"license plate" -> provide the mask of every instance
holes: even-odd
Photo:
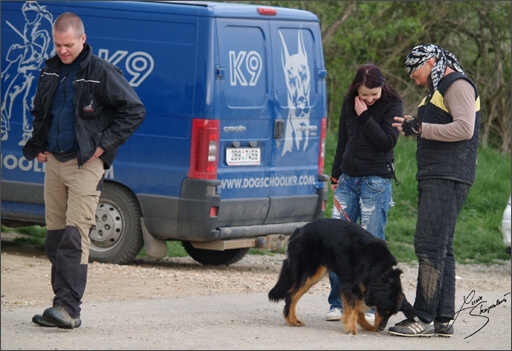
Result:
[[[261,162],[261,148],[226,148],[226,163],[231,166],[259,165]]]

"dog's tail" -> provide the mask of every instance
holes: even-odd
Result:
[[[289,292],[293,285],[293,277],[288,258],[283,261],[283,262],[279,277],[277,282],[275,286],[269,291],[268,296],[269,300],[273,302],[278,302],[284,299],[288,296]]]

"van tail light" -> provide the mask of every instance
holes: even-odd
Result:
[[[216,179],[217,175],[218,161],[218,153],[220,126],[219,120],[197,119],[192,119],[192,126],[191,155],[190,162],[189,177],[193,178],[208,179]]]
[[[325,152],[326,144],[326,118],[321,119],[321,125],[320,144],[318,162],[318,174],[322,176],[324,169]]]

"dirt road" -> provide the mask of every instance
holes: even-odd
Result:
[[[388,335],[387,330],[381,333],[361,332],[355,336],[344,334],[341,323],[324,321],[330,284],[326,277],[301,299],[298,308],[298,315],[307,325],[301,329],[286,326],[282,313],[284,303],[270,303],[266,295],[277,279],[283,255],[267,256],[248,255],[241,262],[229,267],[207,267],[199,265],[189,258],[170,258],[162,260],[136,260],[132,265],[124,266],[94,263],[89,266],[89,280],[82,308],[82,327],[71,330],[38,327],[31,322],[32,315],[41,312],[51,304],[52,295],[49,278],[50,266],[43,252],[2,247],[1,266],[1,350],[88,349],[92,350],[177,349],[220,349],[225,350],[254,349],[376,349],[384,350],[439,349],[467,350],[486,349],[511,349],[511,273],[510,262],[489,267],[461,265],[457,267],[457,306],[460,310],[454,325],[456,335],[452,338],[401,338]],[[413,303],[417,267],[413,265],[398,265],[404,270],[403,285],[408,299]],[[402,320],[404,315],[392,316],[388,327]]]

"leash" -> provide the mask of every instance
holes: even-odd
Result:
[[[351,222],[351,221],[341,205],[334,195],[333,193],[333,202],[336,208],[339,212],[343,214],[343,215],[347,221]]]

